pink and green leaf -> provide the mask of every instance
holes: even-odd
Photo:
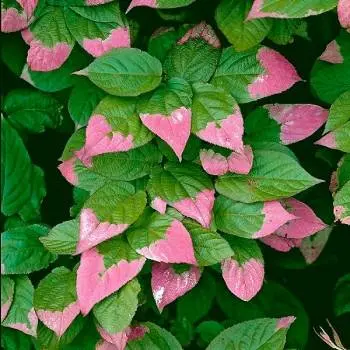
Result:
[[[244,52],[238,52],[232,47],[224,49],[217,69],[211,81],[213,85],[223,88],[228,92],[240,103],[245,103],[280,93],[290,88],[301,79],[292,64],[278,52],[267,47],[262,46],[248,50]],[[284,75],[284,80],[279,78]]]
[[[127,237],[131,246],[139,254],[151,260],[167,263],[179,263],[196,264],[191,236],[184,226],[180,221],[169,216],[156,213],[151,214],[151,211],[146,211],[142,218],[127,231]]]
[[[283,225],[296,218],[293,214],[291,214],[277,201],[250,203],[243,203],[232,200],[222,195],[216,198],[214,209],[215,219],[215,223],[219,230],[229,234],[245,238],[259,238],[270,235]]]
[[[13,300],[15,283],[14,282],[10,277],[6,276],[1,276],[1,323],[5,319],[11,306]]]
[[[190,163],[186,163],[186,167],[181,167],[174,163],[167,163],[164,170],[154,171],[151,175],[148,185],[148,190],[151,196],[160,198],[176,209],[185,216],[192,218],[200,223],[203,227],[209,227],[211,222],[211,213],[214,202],[214,193],[213,186],[209,177],[203,172],[199,166]]]
[[[34,289],[31,282],[27,276],[19,276],[14,278],[15,286],[12,305],[5,319],[2,323],[2,327],[3,326],[15,329],[32,336],[36,336],[38,321],[38,319],[33,306]]]
[[[229,290],[236,296],[242,300],[247,301],[251,300],[259,291],[262,287],[264,279],[264,262],[263,257],[257,242],[253,240],[225,235],[225,237],[229,243],[233,251],[232,257],[226,259],[221,262],[222,276]]]
[[[76,274],[64,267],[60,267],[55,269],[43,279],[40,282],[34,293],[34,307],[38,316],[39,320],[45,324],[45,326],[52,330],[59,338],[63,335],[74,320],[80,313],[80,307],[77,299],[76,288]]]
[[[131,1],[127,10],[127,12],[136,7],[144,6],[147,7],[161,9],[170,9],[182,7],[187,6],[194,2],[196,0],[131,0]]]
[[[153,296],[160,313],[164,308],[164,307],[171,303],[195,287],[199,280],[201,275],[201,272],[199,268],[194,266],[188,266],[188,270],[178,273],[171,264],[161,263],[153,263],[152,268],[152,274],[151,283]]]
[[[138,275],[142,268],[145,262],[145,258],[137,254],[123,238],[119,236],[102,243],[98,246],[82,253],[81,258],[80,265],[77,272],[77,293],[81,311],[85,316],[93,307],[97,303],[117,291],[128,282]]]
[[[343,185],[343,187],[335,194],[333,203],[334,207],[334,212],[335,220],[347,225],[350,225],[350,180]]]

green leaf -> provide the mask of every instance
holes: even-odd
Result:
[[[349,90],[338,97],[332,105],[329,111],[328,119],[324,131],[324,133],[335,130],[343,125],[350,120],[350,90]]]
[[[40,282],[34,293],[34,307],[36,311],[42,310],[43,311],[62,311],[71,304],[77,302],[76,285],[76,274],[65,267],[59,267],[54,269],[44,278]]]
[[[333,205],[334,203],[334,213],[336,217],[336,219],[341,221],[343,223],[349,225],[350,223],[350,180],[343,185],[343,186],[336,194],[335,193]]]
[[[27,334],[35,336],[36,335],[37,319],[33,306],[33,300],[34,290],[33,286],[31,282],[27,276],[18,276],[14,278],[15,284],[15,291],[12,305],[8,314],[4,321],[2,323],[3,326],[17,329],[17,326],[21,327],[23,332]]]
[[[226,258],[230,257],[234,254],[228,242],[219,234],[214,231],[204,228],[199,224],[191,220],[184,220],[184,224],[191,236],[195,253],[195,256],[199,266],[206,266],[213,265],[220,262]]]
[[[205,269],[204,272],[196,286],[183,296],[177,300],[176,305],[176,317],[179,319],[187,319],[191,323],[195,323],[197,322],[208,314],[213,304],[216,293],[216,284],[215,280],[211,274]]]
[[[262,1],[255,0],[253,7],[254,13],[255,14],[251,13],[251,18],[260,17],[266,17],[289,18],[299,18],[306,17],[323,13],[332,9],[337,6],[337,0],[310,0],[306,1],[302,0],[294,0],[292,3],[288,0],[260,0]]]
[[[6,96],[3,103],[3,110],[8,116],[8,120],[17,130],[26,130],[30,132],[37,133],[44,132],[46,128],[54,128],[58,127],[62,120],[61,111],[63,107],[61,105],[54,97],[36,90],[28,89],[17,89],[11,91]]]
[[[235,201],[222,195],[221,195],[216,198],[214,208],[215,218],[215,222],[218,229],[226,233],[246,238],[252,238],[253,234],[259,231],[263,225],[265,215],[263,212],[263,207],[264,203],[260,202],[247,204]]]
[[[225,0],[220,2],[220,3],[216,10],[215,17],[218,27],[237,51],[243,51],[251,48],[260,43],[267,35],[271,29],[272,21],[271,19],[261,19],[246,21],[246,18],[253,2],[253,0]]]
[[[182,347],[174,336],[164,329],[150,322],[147,322],[140,325],[149,329],[142,338],[137,339],[128,341],[127,345],[126,350],[151,350],[149,349],[156,350],[182,350]]]
[[[137,280],[133,279],[119,290],[94,306],[93,313],[100,326],[109,333],[115,333],[120,332],[129,326],[135,314],[138,307],[138,295],[141,291],[141,287]]]
[[[342,94],[350,89],[350,78],[348,73],[350,68],[350,34],[343,30],[335,40],[339,48],[340,54],[343,58],[343,62],[341,63],[334,64],[318,59],[312,68],[310,82],[312,91],[318,98],[327,103],[331,104]]]
[[[118,48],[94,60],[86,69],[86,73],[91,81],[97,86],[110,94],[118,96],[136,96],[154,89],[160,84],[162,72],[162,68],[161,64],[158,60],[147,53],[135,48]]]
[[[192,98],[192,90],[190,84],[184,80],[180,78],[172,78],[166,84],[162,84],[154,91],[150,93],[143,96],[139,101],[137,106],[137,110],[139,114],[145,113],[154,114],[161,114],[166,116],[170,116],[173,111],[183,106],[187,108],[191,106]]]
[[[246,262],[251,259],[255,259],[260,261],[263,263],[264,259],[262,253],[258,244],[256,240],[248,239],[225,234],[224,236],[226,240],[230,245],[233,251],[232,258],[240,264],[238,265],[242,265]]]
[[[218,177],[215,187],[218,192],[236,201],[248,203],[278,199],[286,197],[290,197],[321,182],[322,181],[313,177],[302,168],[295,159],[284,153],[274,150],[264,150],[256,150],[254,153],[254,161],[252,171],[247,175],[230,174]]]
[[[197,82],[208,82],[212,75],[213,75],[218,63],[220,56],[220,50],[204,40],[197,39],[195,40],[190,40],[182,44],[178,44],[172,47],[167,56],[164,62],[164,72],[168,78],[176,78],[174,77],[182,78],[192,83]]]
[[[268,39],[279,45],[285,45],[290,44],[294,42],[294,36],[298,36],[305,39],[309,39],[307,29],[307,24],[306,20],[298,19],[274,19],[272,24],[272,28],[268,34]]]
[[[346,154],[341,159],[338,164],[337,175],[337,179],[339,188],[343,187],[347,181],[350,181],[350,154]]]
[[[70,215],[71,217],[75,217],[78,215],[82,208],[85,202],[89,197],[90,196],[89,192],[83,189],[76,187],[74,187],[73,190],[73,199],[74,203],[72,207],[70,209]]]
[[[158,196],[164,200],[170,202],[175,202],[185,198],[194,198],[201,190],[213,188],[210,178],[206,173],[202,171],[201,167],[192,163],[183,163],[180,165],[168,162],[165,166],[164,170],[156,169],[151,175],[147,189],[150,193],[152,197]]]
[[[159,9],[172,9],[187,6],[197,0],[157,0],[156,4],[157,4],[156,8]],[[138,1],[133,0],[135,1],[135,4],[134,5],[132,0],[128,10],[129,11],[134,7],[141,6],[143,5],[139,5],[138,2]]]
[[[220,333],[208,346],[207,350],[217,350],[221,349],[240,350],[251,350],[255,349],[264,350],[283,350],[284,348],[287,329],[282,329],[278,330],[277,327],[278,319],[273,319],[263,318],[244,322],[233,326]]]
[[[112,224],[131,224],[135,222],[142,213],[146,205],[147,201],[145,192],[140,191],[135,194],[128,189],[113,183],[107,183],[96,191],[92,195],[84,204],[84,208],[91,208],[102,223],[106,221]]]
[[[104,91],[103,91],[97,87],[88,80],[85,79],[78,82],[74,86],[69,97],[68,104],[68,110],[70,115],[72,119],[78,127],[86,126],[90,117],[92,113],[95,108],[105,95]]]
[[[287,343],[288,347],[293,347],[297,349],[304,349],[308,341],[309,327],[308,315],[304,309],[303,304],[287,289],[282,285],[272,281],[267,281],[263,286],[260,292],[248,303],[232,296],[232,294],[223,283],[217,285],[216,299],[220,308],[233,324],[235,324],[253,319],[265,317],[283,317],[287,315],[294,315],[296,319],[291,326],[287,336]]]
[[[1,329],[1,346],[6,350],[31,350],[32,348],[32,344],[31,337],[19,331],[4,327],[4,328]]]
[[[31,182],[32,170],[32,165],[28,154],[21,138],[17,133],[3,117],[1,123],[1,144],[2,148],[1,157],[1,164],[2,170],[1,175],[2,201],[1,210],[3,214],[9,216],[18,213],[26,204],[31,199],[31,188],[27,185]]]
[[[40,238],[41,242],[48,251],[55,254],[65,254],[70,255],[76,253],[76,245],[78,240],[79,230],[79,222],[76,218],[75,220],[66,221],[57,225],[51,229],[48,235]]]
[[[26,274],[43,269],[49,266],[49,264],[56,260],[57,256],[47,251],[39,240],[41,237],[46,236],[49,230],[47,226],[37,224],[13,229],[1,233],[1,262],[3,265],[3,274]]]
[[[40,90],[47,92],[56,92],[70,87],[80,79],[72,74],[72,73],[86,66],[89,62],[89,58],[77,45],[72,51],[69,57],[61,67],[52,71],[47,72],[35,71],[31,70],[27,65],[25,65],[21,74],[21,78],[23,79],[31,85]]]
[[[350,302],[349,298],[350,288],[350,274],[347,274],[338,279],[338,280],[335,287],[334,294],[334,310],[335,314],[337,317],[347,313],[350,313]]]
[[[152,168],[156,166],[160,162],[162,157],[160,153],[153,144],[145,144],[147,145],[125,152],[121,152],[110,154],[105,154],[97,156],[93,158],[93,164],[91,168],[87,168],[80,162],[75,163],[75,170],[78,175],[79,180],[77,186],[87,190],[96,189],[97,182],[101,185],[109,181],[131,181],[142,177],[151,173]]]

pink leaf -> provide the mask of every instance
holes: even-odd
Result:
[[[83,40],[83,48],[90,54],[95,57],[99,57],[106,53],[115,48],[126,47],[130,47],[130,35],[128,27],[118,27],[120,28],[113,29],[110,33],[108,37],[104,40],[100,38],[88,39],[87,38]]]
[[[165,233],[165,238],[156,241],[149,246],[136,250],[139,254],[144,256],[148,259],[160,262],[171,263],[179,263],[196,264],[197,262],[194,253],[191,237],[183,224],[178,220],[174,219],[168,228]]]
[[[263,224],[260,230],[254,233],[253,238],[259,238],[270,235],[274,232],[281,226],[287,222],[296,218],[295,216],[289,213],[283,207],[278,201],[271,201],[269,202],[265,202],[263,208],[263,212],[265,215],[264,219]]]
[[[279,319],[277,325],[276,329],[278,330],[281,329],[289,328],[289,327],[296,319],[296,317],[292,316],[287,316]]]
[[[73,157],[69,159],[62,162],[58,167],[59,171],[61,172],[62,176],[64,176],[67,181],[73,185],[77,185],[78,184],[78,180],[77,173],[76,175],[74,168],[77,157]]]
[[[338,44],[335,40],[332,40],[327,46],[325,50],[321,55],[319,58],[320,60],[335,64],[339,64],[343,63],[344,59],[340,51],[340,48]]]
[[[103,256],[99,254],[96,248],[93,248],[81,254],[80,265],[77,272],[77,293],[81,311],[85,315],[91,310],[94,305],[106,297],[118,290],[124,285],[138,274],[142,268],[145,262],[145,258],[136,259],[130,262],[125,260],[121,260],[107,269],[105,268]]]
[[[300,239],[288,238],[281,236],[277,234],[271,234],[271,235],[264,237],[260,239],[263,243],[278,251],[283,252],[287,252],[291,250],[292,248],[296,247],[300,247],[302,240]]]
[[[282,92],[288,89],[301,80],[301,79],[293,66],[281,54],[276,51],[266,47],[261,47],[257,53],[257,59],[262,67],[264,68],[264,72],[256,78],[253,82],[248,85],[248,92],[253,99],[261,98]]]
[[[157,7],[157,3],[156,0],[132,0],[127,10],[126,11],[127,14],[132,8],[142,6],[148,7],[155,8]]]
[[[101,341],[96,344],[96,350],[123,350],[126,348],[124,347],[118,347],[106,341],[101,340]]]
[[[82,163],[88,167],[92,166],[91,160],[93,156],[108,153],[127,151],[133,148],[133,136],[131,135],[125,136],[119,132],[114,132],[106,119],[103,115],[93,115],[90,119],[86,131],[86,139],[84,147],[80,150],[76,152],[76,156],[82,161]]]
[[[66,307],[63,311],[59,311],[37,310],[37,314],[41,322],[45,323],[45,326],[54,331],[57,336],[60,337],[63,335],[75,318],[79,315],[80,311],[79,302],[74,302]]]
[[[253,153],[251,147],[247,144],[244,148],[243,153],[239,153],[233,152],[231,154],[228,158],[228,163],[229,171],[233,173],[242,174],[248,174],[250,171],[252,167],[253,163]]]
[[[151,207],[157,211],[162,214],[165,214],[167,205],[167,203],[159,197],[155,197],[152,201],[151,203]]]
[[[336,149],[337,147],[336,140],[334,132],[329,132],[329,133],[322,137],[322,138],[315,142],[315,144],[324,146],[325,147],[332,149]]]
[[[245,262],[241,265],[233,258],[228,258],[223,261],[221,265],[222,271],[222,275],[229,290],[235,295],[242,300],[247,301],[251,300],[254,296],[258,293],[262,286],[264,278],[264,266],[262,262],[256,259],[252,258]]]
[[[159,114],[140,114],[141,121],[146,127],[158,136],[168,144],[173,149],[180,161],[187,142],[190,135],[191,125],[191,110],[184,107],[180,107],[172,112],[170,116],[167,116]]]
[[[227,160],[224,156],[219,153],[215,153],[214,151],[210,149],[206,150],[207,149],[202,149],[200,152],[200,156],[201,164],[203,168],[208,174],[213,175],[223,175],[228,172],[228,165]]]
[[[220,48],[221,44],[212,27],[203,21],[197,25],[188,30],[185,34],[178,42],[178,44],[182,45],[186,43],[188,41],[192,39],[204,39],[207,43],[216,48]]]
[[[178,298],[186,293],[194,287],[198,282],[200,278],[201,273],[198,267],[191,266],[189,270],[179,274],[174,271],[171,265],[163,263],[154,263],[152,269],[152,280],[151,278],[152,291],[155,301],[160,312],[162,311],[164,307],[174,301]]]
[[[212,121],[208,123],[205,128],[197,132],[196,135],[203,140],[216,145],[230,149],[234,151],[242,153],[243,151],[243,143],[242,139],[244,130],[243,127],[243,118],[238,107],[233,113],[226,118],[216,122]]]
[[[128,340],[127,331],[128,330],[124,330],[120,332],[114,333],[107,332],[106,330],[99,326],[97,326],[97,329],[102,338],[109,344],[112,344],[115,348],[113,349],[117,350],[121,350],[125,349]]]
[[[349,0],[339,0],[337,9],[339,22],[340,22],[341,26],[347,29],[348,32],[350,32],[350,4]]]
[[[282,205],[289,210],[287,211],[296,217],[295,219],[290,221],[284,225],[279,228],[276,233],[281,236],[288,238],[294,238],[298,239],[313,235],[317,232],[322,230],[328,226],[325,223],[317,217],[311,208],[304,203],[297,200],[293,198],[289,198],[281,201]]]
[[[27,17],[25,13],[19,13],[18,10],[14,8],[10,8],[6,9],[1,8],[1,32],[7,33],[14,32],[21,30],[27,27],[28,25],[28,21]]]
[[[281,133],[280,138],[283,144],[291,144],[297,142],[306,138],[313,134],[317,130],[325,123],[328,117],[328,110],[316,105],[308,104],[296,104],[292,105],[286,104],[273,104],[264,106],[269,112],[270,117],[274,119],[277,123],[281,125]]]
[[[190,198],[186,198],[172,204],[172,206],[185,216],[189,217],[199,222],[202,226],[207,228],[210,226],[212,209],[214,204],[215,196],[215,191],[210,189],[205,189],[197,194],[194,199]]]

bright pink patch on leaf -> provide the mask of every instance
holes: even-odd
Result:
[[[145,326],[139,325],[138,326],[128,327],[127,329],[128,341],[143,338],[145,334],[149,332],[149,328]]]
[[[38,1],[39,0],[16,0],[21,6],[24,10],[27,15],[28,18],[31,18],[34,13],[34,11],[37,5]]]
[[[45,71],[43,72],[51,71],[57,69],[62,66],[69,56],[73,47],[64,42],[57,43],[52,47],[47,47],[42,44],[39,40],[34,39],[30,41],[30,47],[28,51],[27,59],[27,63],[31,70],[36,71]]]
[[[1,306],[1,323],[4,320],[7,315],[8,312],[12,303],[12,296],[2,305]]]
[[[112,224],[108,222],[100,222],[92,209],[88,208],[84,208],[81,212],[80,217],[80,227],[79,240],[77,246],[76,254],[79,254],[93,247],[106,240],[116,236],[122,233],[128,228],[129,224]]]
[[[212,150],[210,149],[206,150],[204,149],[200,151],[200,156],[201,164],[203,168],[208,174],[213,175],[224,175],[228,170],[228,165],[227,160],[224,156],[219,153],[216,153]]]
[[[172,206],[185,216],[192,218],[198,222],[204,227],[209,228],[211,221],[211,214],[214,203],[215,197],[215,190],[205,189],[197,194],[194,199],[190,198],[186,198],[172,204]]]
[[[302,243],[302,239],[287,238],[282,236],[280,236],[277,234],[271,234],[271,235],[264,237],[260,239],[263,243],[278,251],[283,252],[287,252],[291,250],[292,248],[296,247],[300,247],[301,243]]]
[[[142,6],[148,7],[155,8],[157,7],[157,3],[156,0],[132,0],[126,12],[127,14],[132,8]]]
[[[159,114],[140,114],[141,121],[146,127],[158,136],[163,140],[173,149],[180,161],[187,142],[190,135],[191,125],[191,110],[184,107],[180,107],[172,112],[170,116],[166,116]]]
[[[281,226],[291,220],[295,219],[295,216],[286,211],[281,204],[277,201],[271,201],[269,202],[265,202],[262,211],[265,215],[264,219],[263,224],[260,230],[254,233],[253,238],[259,238],[270,235],[274,232]]]
[[[248,174],[250,171],[252,167],[253,163],[253,153],[251,148],[249,145],[245,145],[243,153],[232,152],[231,155],[227,158],[229,170],[231,172],[239,174]]]
[[[310,236],[323,229],[327,227],[325,223],[317,217],[311,208],[304,203],[297,200],[293,198],[289,198],[282,201],[283,206],[288,209],[288,211],[296,217],[295,219],[288,222],[282,226],[277,230],[278,235],[288,238],[298,238],[296,239],[304,238]]]
[[[196,135],[203,140],[216,145],[230,149],[237,152],[243,152],[243,141],[242,139],[244,131],[243,124],[243,119],[240,111],[237,107],[237,110],[231,115],[226,118],[216,122],[209,122],[204,129],[197,132]]]
[[[340,48],[338,44],[335,40],[332,40],[327,46],[325,50],[321,55],[319,58],[320,60],[335,64],[339,64],[343,63],[344,60],[342,55],[340,51]]]
[[[76,160],[76,157],[73,157],[69,159],[62,162],[58,167],[59,170],[66,180],[73,185],[77,185],[78,183],[78,178],[76,173],[75,172],[74,168]]]
[[[145,258],[141,258],[130,262],[122,260],[107,269],[105,268],[103,256],[99,254],[96,248],[92,248],[81,255],[80,265],[77,272],[77,293],[81,311],[84,316],[91,310],[94,305],[111,294],[118,290],[137,275],[142,268],[145,262]]]
[[[45,325],[47,327],[56,333],[57,336],[60,337],[63,335],[75,318],[79,315],[80,311],[79,302],[74,302],[66,307],[63,311],[55,311],[41,310],[37,310],[37,314],[41,322],[43,322]]]
[[[94,57],[99,57],[106,53],[115,48],[126,47],[130,47],[130,36],[128,27],[119,27],[111,31],[109,36],[104,40],[100,38],[90,39],[83,39],[83,48]]]
[[[191,39],[204,39],[207,43],[216,48],[220,48],[221,44],[212,27],[204,22],[202,22],[187,31],[185,34],[178,42],[180,45],[184,44]]]
[[[349,0],[339,0],[337,10],[339,22],[340,22],[341,26],[345,28],[349,31],[350,31],[350,4]]]
[[[288,328],[296,319],[296,317],[292,316],[287,316],[279,319],[276,328],[277,330],[282,329]]]
[[[28,316],[29,326],[25,323],[18,323],[8,324],[7,327],[15,329],[20,331],[31,336],[37,337],[36,336],[38,322],[38,318],[34,310],[34,308],[33,308],[29,311]]]
[[[288,89],[301,79],[295,69],[286,58],[276,51],[266,47],[263,47],[258,50],[257,59],[262,67],[264,68],[264,72],[256,78],[253,82],[248,85],[248,91],[252,99],[261,98],[282,92]]]
[[[250,259],[241,265],[237,261],[232,258],[228,258],[223,260],[221,265],[222,271],[222,275],[229,290],[236,296],[242,300],[247,301],[251,300],[254,296],[258,293],[262,286],[264,278],[264,266],[262,262],[256,259]]]
[[[159,197],[155,197],[152,201],[151,203],[151,207],[159,212],[159,213],[164,214],[165,214],[167,205],[167,203]]]
[[[110,333],[101,327],[97,326],[97,329],[102,338],[107,342],[115,347],[115,349],[121,350],[125,349],[128,340],[127,331],[125,330],[122,331],[117,333]]]
[[[322,137],[322,138],[315,142],[315,144],[324,146],[332,149],[336,149],[337,147],[336,140],[334,132],[329,132],[329,133]]]
[[[157,240],[148,247],[144,247],[136,250],[138,253],[144,256],[148,259],[159,262],[172,263],[178,263],[197,264],[196,259],[194,255],[194,251],[192,241],[189,233],[181,222],[175,219],[174,219],[166,231],[164,239]]]
[[[268,12],[262,11],[262,8],[264,4],[264,0],[255,0],[249,13],[248,12],[247,20],[252,20],[252,19],[268,17],[277,18],[289,18],[288,14],[279,13],[275,12]]]
[[[200,268],[192,266],[189,270],[179,274],[175,272],[171,265],[163,263],[154,263],[152,267],[152,277],[151,282],[153,295],[159,311],[162,311],[164,307],[189,291],[198,283],[201,275]]]
[[[90,167],[92,166],[92,157],[98,155],[108,153],[128,151],[133,148],[133,136],[129,135],[126,137],[119,132],[111,130],[112,128],[103,115],[95,115],[90,118],[86,131],[86,140],[83,148],[75,153],[85,166]]]
[[[19,13],[17,9],[13,8],[3,9],[2,7],[1,12],[1,32],[9,33],[11,32],[15,32],[23,29],[28,26],[28,22],[27,17],[25,13]]]
[[[272,104],[263,106],[269,111],[270,117],[274,119],[277,123],[281,125],[281,133],[280,138],[283,144],[291,144],[307,138],[311,135],[325,123],[328,117],[328,110],[316,105],[308,104],[296,104],[292,105],[288,104]]]
[[[125,346],[122,348],[116,346],[106,341],[102,340],[96,344],[96,346],[95,350],[124,350],[125,348]]]

